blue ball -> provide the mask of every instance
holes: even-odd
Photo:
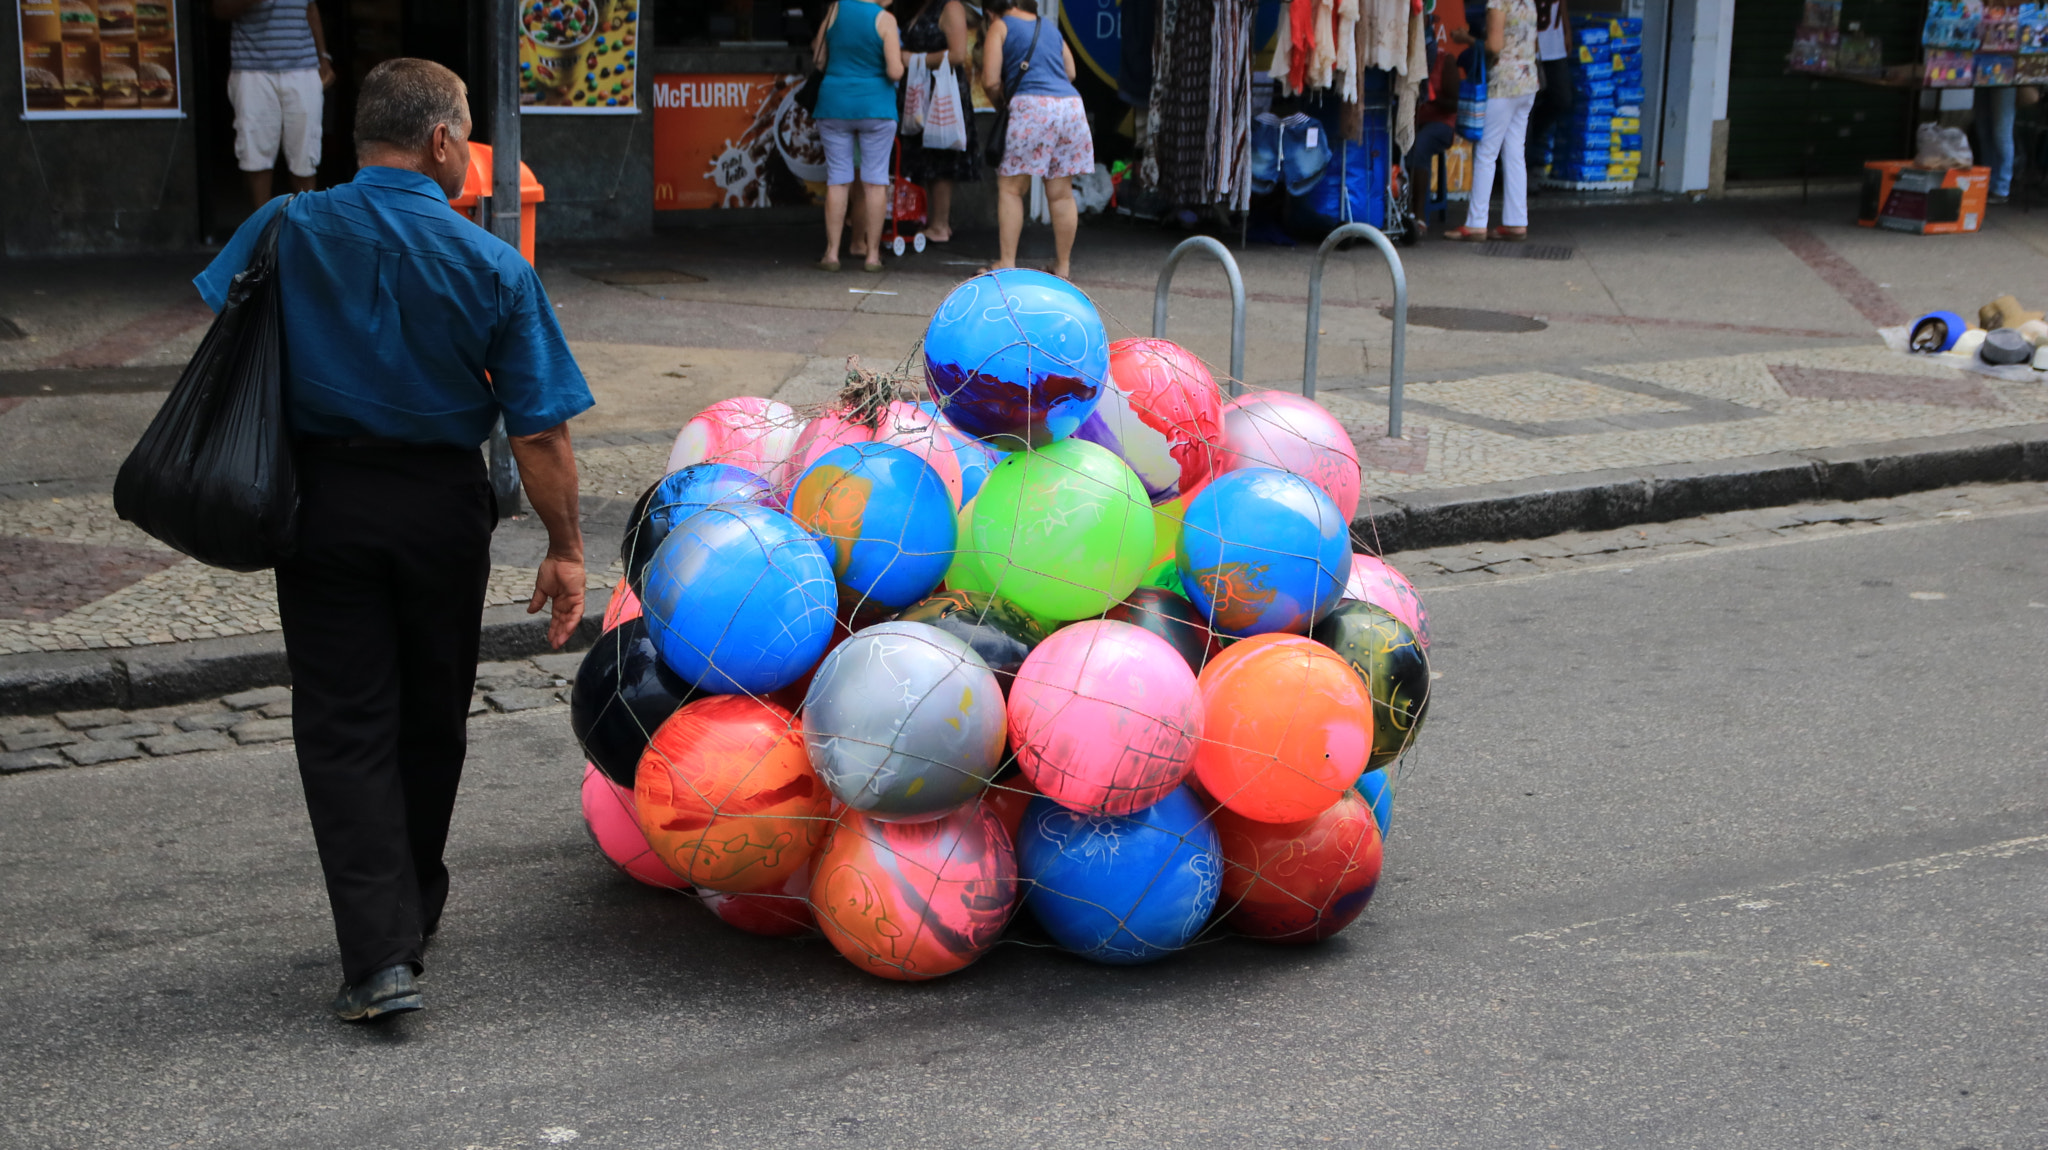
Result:
[[[1329,495],[1305,477],[1273,469],[1255,468],[1226,473],[1203,488],[1188,505],[1177,555],[1178,574],[1189,598],[1213,629],[1238,637],[1277,632],[1304,634],[1341,599],[1352,561],[1348,525]]]
[[[958,529],[955,507],[941,477],[926,461],[903,446],[870,442],[844,445],[827,452],[800,476],[790,495],[790,516],[816,539],[829,559],[833,576],[851,595],[900,609],[925,598],[941,580],[952,561]]]
[[[753,504],[713,506],[683,521],[658,547],[647,569],[644,610],[656,649],[669,667],[700,690],[716,694],[765,694],[797,681],[821,660],[832,638],[838,601],[829,562],[817,542],[787,516]]]
[[[1371,809],[1382,840],[1386,838],[1390,828],[1393,791],[1386,767],[1366,771],[1355,784],[1355,788],[1367,801]]]
[[[962,431],[1006,451],[1048,444],[1072,434],[1094,411],[1109,377],[1108,336],[1098,313],[1085,294],[1063,279],[1036,270],[1004,269],[975,276],[954,288],[931,318],[924,345],[927,381],[949,420]]]
[[[621,549],[628,582],[638,588],[649,560],[676,525],[714,504],[755,504],[773,507],[775,495],[770,484],[752,471],[725,463],[700,463],[672,472],[654,485],[643,498]]]
[[[1153,961],[1187,945],[1202,930],[1220,894],[1222,867],[1218,834],[1189,790],[1182,786],[1154,805],[1125,816],[1094,816],[1072,811],[1043,796],[1031,800],[1019,831],[1019,875],[1031,884],[1027,901],[1037,919],[1061,946],[1095,962],[1124,965]]]

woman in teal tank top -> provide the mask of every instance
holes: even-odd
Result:
[[[858,174],[864,189],[854,254],[865,256],[865,271],[880,271],[879,232],[885,208],[897,116],[895,86],[905,71],[896,21],[886,10],[890,1],[838,0],[828,13],[812,48],[823,73],[813,114],[827,156],[826,251],[818,266],[827,271],[838,271],[840,240],[845,227],[851,185],[855,177],[855,147],[859,150]]]

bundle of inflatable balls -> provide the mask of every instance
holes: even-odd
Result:
[[[1283,943],[1326,939],[1358,918],[1377,884],[1397,762],[1413,743],[1429,704],[1428,618],[1407,579],[1350,541],[1361,492],[1356,449],[1340,423],[1311,400],[1273,391],[1226,398],[1199,359],[1164,339],[1110,340],[1093,304],[1068,282],[1039,272],[1000,270],[961,283],[930,320],[921,387],[882,377],[806,419],[782,403],[745,397],[712,405],[681,431],[666,474],[643,495],[621,550],[626,572],[572,690],[571,725],[586,754],[583,815],[604,855],[638,881],[693,893],[727,924],[771,936],[819,932],[856,966],[889,979],[927,979],[964,968],[1000,941],[1022,910],[1055,945],[1101,963],[1144,963],[1225,931]]]

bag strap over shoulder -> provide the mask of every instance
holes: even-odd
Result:
[[[1033,21],[1034,29],[1025,53],[1013,77],[1006,78],[1004,89],[1004,98],[1006,102],[1014,96],[1016,87],[1022,81],[1024,74],[1030,70],[1035,52],[1035,46],[1045,21],[1044,16],[1040,15]]]

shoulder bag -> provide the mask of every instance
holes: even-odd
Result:
[[[819,99],[821,85],[829,59],[821,63],[821,57],[828,57],[827,37],[837,14],[836,1],[828,12],[818,34],[818,50],[813,53],[810,65],[795,95],[795,103],[808,115],[813,115]]]
[[[989,139],[985,147],[984,159],[991,168],[997,167],[1005,156],[1007,131],[1010,115],[1010,106],[1015,90],[1031,67],[1036,44],[1046,18],[1040,15],[1034,22],[1033,32],[1014,78],[1008,76],[1004,78],[1002,103],[995,109],[995,117]]]

